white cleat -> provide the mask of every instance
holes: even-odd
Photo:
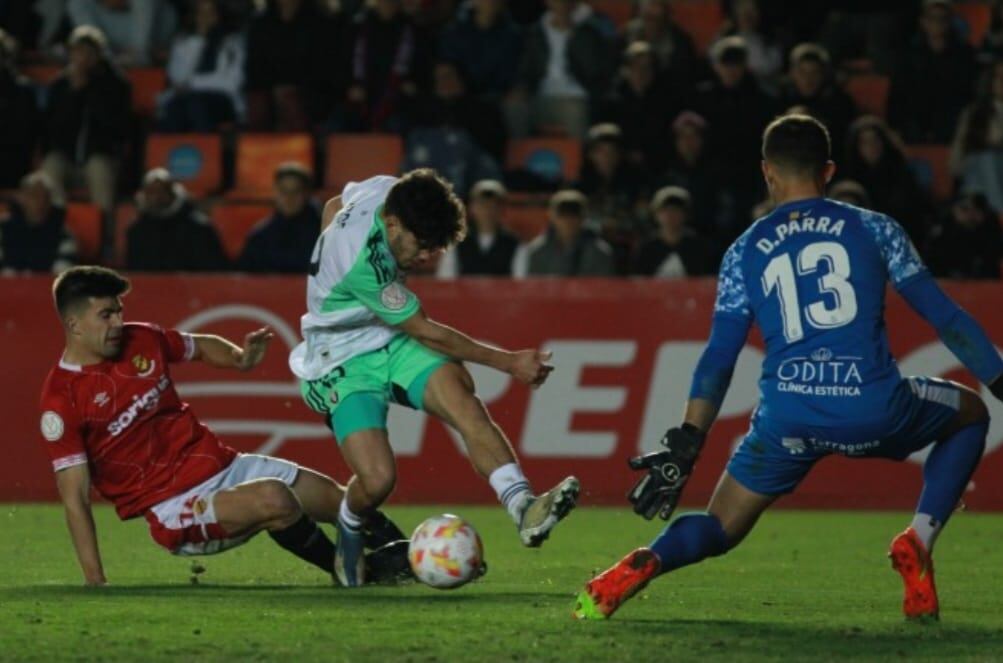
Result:
[[[577,477],[569,476],[552,489],[534,498],[523,512],[519,527],[520,538],[523,544],[528,547],[538,547],[548,538],[551,531],[557,523],[570,513],[575,506],[580,489],[580,485]]]

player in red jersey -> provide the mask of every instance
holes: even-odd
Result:
[[[106,584],[89,497],[91,485],[114,505],[121,519],[145,516],[155,541],[177,555],[213,554],[241,544],[264,529],[280,546],[331,574],[336,549],[316,521],[336,522],[344,489],[327,476],[278,458],[240,453],[222,443],[177,395],[168,364],[197,360],[216,367],[247,371],[260,364],[273,333],[265,327],[247,335],[241,348],[219,336],[178,332],[140,323],[124,323],[122,298],[130,289],[129,281],[111,270],[99,267],[74,267],[56,278],[53,288],[55,302],[67,341],[61,360],[46,378],[41,397],[41,433],[53,466],[71,537],[87,585]],[[399,529],[384,517],[370,525],[368,547],[386,546],[366,558],[381,581],[406,570],[406,543]]]

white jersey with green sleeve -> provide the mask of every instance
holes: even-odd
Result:
[[[403,322],[419,310],[418,298],[404,285],[404,276],[398,267],[387,242],[382,210],[388,191],[398,181],[393,176],[377,176],[361,182],[346,184],[341,197],[342,208],[319,237],[313,250],[307,283],[307,312],[301,319],[301,330],[304,340],[291,353],[289,363],[292,372],[302,380],[316,380],[355,356],[381,348],[402,332],[392,326]]]

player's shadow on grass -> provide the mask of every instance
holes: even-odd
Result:
[[[476,593],[462,590],[453,592],[437,591],[414,584],[398,586],[376,585],[350,590],[335,586],[284,584],[225,584],[203,583],[194,584],[174,583],[124,585],[111,585],[100,588],[89,588],[73,585],[39,585],[0,589],[0,596],[12,599],[107,598],[156,598],[160,600],[188,600],[194,597],[208,598],[217,597],[222,599],[237,592],[244,598],[257,595],[265,602],[280,593],[283,603],[314,603],[334,600],[343,601],[347,604],[414,603],[462,603],[491,601],[504,604],[523,605],[534,602],[549,603],[556,601],[567,602],[569,598],[567,592],[559,591]]]
[[[640,637],[650,634],[653,626],[657,625],[660,632],[670,635],[674,629],[686,633],[689,639],[700,641],[702,631],[708,643],[730,648],[745,642],[755,642],[759,648],[764,642],[782,652],[784,647],[803,648],[805,641],[811,641],[814,649],[823,650],[829,646],[834,652],[844,649],[851,643],[862,647],[861,651],[874,651],[874,648],[912,650],[918,641],[938,641],[944,643],[967,643],[975,646],[986,645],[998,646],[1003,639],[1003,628],[973,625],[957,622],[916,623],[903,621],[892,623],[875,623],[863,626],[796,624],[745,620],[695,619],[666,618],[662,619],[636,619],[616,617],[605,625],[615,625],[619,635],[625,637],[633,633]]]

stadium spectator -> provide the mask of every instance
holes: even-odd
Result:
[[[658,179],[659,185],[674,185],[684,188],[691,196],[690,226],[700,234],[718,241],[722,244],[722,248],[741,232],[738,224],[744,225],[746,219],[740,217],[738,206],[735,193],[720,177],[721,169],[706,148],[707,123],[701,116],[691,111],[684,111],[672,123],[673,134],[672,157],[667,168]]]
[[[952,174],[962,180],[962,190],[983,190],[993,207],[1003,210],[1003,57],[985,71],[979,95],[973,104],[966,108],[962,115],[952,143],[950,165]]]
[[[614,124],[604,123],[593,126],[587,134],[586,155],[576,187],[588,198],[588,225],[599,229],[601,236],[613,247],[618,266],[625,272],[629,258],[645,228],[642,222],[646,196],[644,176],[641,170],[623,157],[621,129]]]
[[[419,92],[427,88],[431,65],[430,36],[415,26],[401,8],[401,0],[376,0],[370,8],[357,15],[352,29],[349,82],[344,103],[337,107],[328,127],[334,131],[399,131],[407,124],[403,114],[404,107],[413,102]]]
[[[162,51],[166,49],[177,28],[178,22],[174,8],[170,0],[68,0],[67,11],[73,27],[92,26],[98,28],[105,36],[110,50],[121,65],[144,66],[153,62]]]
[[[332,80],[331,85],[337,87],[341,67],[327,55],[341,46],[337,17],[332,18],[310,0],[269,0],[251,20],[247,32],[245,79],[247,126],[254,131],[304,131],[310,126],[310,110],[316,101],[313,92],[325,77]]]
[[[920,20],[920,31],[901,64],[892,75],[888,104],[888,122],[898,130],[907,143],[946,143],[950,141],[960,113],[971,98],[976,69],[973,49],[952,29],[953,9],[948,0],[925,0]]]
[[[589,126],[592,102],[600,102],[608,89],[614,69],[614,61],[609,44],[595,21],[591,7],[576,0],[547,0],[548,11],[529,28],[524,44],[517,85],[510,94],[506,106],[510,132],[513,137],[522,137],[545,129],[550,131],[556,128],[573,137],[582,137]]]
[[[433,68],[433,88],[430,94],[422,95],[411,114],[411,125],[419,127],[443,126],[466,131],[477,147],[500,164],[504,161],[507,132],[503,116],[497,105],[471,95],[468,91],[467,83],[457,65],[450,61],[440,60]]]
[[[623,133],[623,144],[627,160],[634,165],[654,172],[664,168],[666,163],[664,145],[668,138],[667,118],[675,116],[679,112],[680,96],[672,94],[672,89],[665,79],[658,76],[654,54],[649,43],[637,41],[629,45],[624,52],[624,62],[618,79],[604,107],[601,119],[618,125]]]
[[[897,0],[868,0],[864,2],[821,3],[828,13],[821,22],[821,29],[818,33],[819,40],[831,55],[833,62],[838,64],[855,59],[864,59],[871,63],[875,70],[885,73],[892,72],[915,23],[916,3]]]
[[[126,264],[129,270],[148,271],[216,271],[228,267],[218,234],[205,215],[195,207],[181,184],[174,181],[166,169],[154,168],[143,177],[142,190],[136,195],[138,216],[128,229]]]
[[[673,186],[667,186],[658,190],[651,200],[651,212],[657,227],[655,236],[641,245],[635,257],[632,273],[663,278],[678,278],[714,274],[718,270],[714,246],[687,226],[691,207],[691,199],[687,190]]]
[[[1003,0],[995,0],[992,5],[990,23],[989,28],[979,49],[978,58],[981,62],[990,63],[996,60],[1003,59]]]
[[[476,183],[471,190],[467,207],[468,229],[466,236],[461,242],[447,250],[437,266],[436,276],[440,278],[455,278],[459,276],[511,276],[513,272],[513,260],[519,245],[518,239],[503,226],[507,190],[501,182],[494,180],[483,180]]]
[[[848,179],[843,179],[830,186],[827,196],[828,198],[853,205],[859,207],[871,209],[871,201],[867,191],[861,183]]]
[[[585,276],[611,276],[615,274],[615,264],[612,248],[594,232],[584,226],[587,213],[587,201],[583,194],[574,190],[561,190],[552,196],[549,207],[550,225],[546,231],[518,251],[515,258],[514,274],[518,277],[533,276],[578,277]]]
[[[257,225],[249,234],[237,264],[238,269],[242,271],[264,273],[293,273],[304,274],[308,272],[312,250],[320,231],[321,216],[318,207],[311,198],[312,180],[309,170],[299,163],[289,162],[279,166],[274,173],[275,209],[272,215]]]
[[[829,131],[832,141],[834,159],[840,160],[847,129],[857,113],[853,101],[835,82],[829,54],[822,46],[812,43],[803,43],[794,48],[789,57],[788,80],[782,85],[781,106],[785,108],[800,106],[807,110],[808,114],[822,121]]]
[[[699,62],[693,42],[689,35],[672,20],[670,4],[665,0],[641,0],[637,16],[628,22],[624,30],[624,40],[627,45],[636,41],[645,41],[651,45],[656,57],[660,72],[666,75],[671,82],[686,91],[694,81]]]
[[[764,92],[748,68],[748,51],[743,38],[735,36],[721,39],[710,53],[715,77],[698,85],[694,102],[697,112],[708,121],[709,129],[707,149],[722,170],[721,174],[728,182],[741,206],[748,208],[759,197],[762,185],[758,167],[759,162],[758,149],[764,128],[776,112],[776,101]]]
[[[159,99],[161,116],[158,129],[168,132],[212,132],[221,124],[235,121],[243,116],[244,105],[242,91],[246,51],[243,37],[231,32],[224,20],[221,0],[194,0],[193,30],[174,39],[166,67],[170,88]]]
[[[9,215],[0,220],[0,273],[23,271],[42,272],[60,272],[77,263],[77,245],[75,239],[65,226],[65,210],[57,197],[58,193],[51,179],[43,172],[35,172],[23,177],[18,190],[12,200],[8,201]]]
[[[439,41],[439,57],[455,63],[462,71],[472,94],[497,99],[503,98],[512,88],[516,81],[516,68],[512,65],[521,59],[523,32],[509,14],[506,0],[475,0],[460,7],[456,21],[445,29]]]
[[[990,205],[986,197],[980,193],[971,193],[960,196],[951,206],[945,218],[932,229],[925,249],[924,256],[930,269],[935,276],[949,278],[978,279],[1000,279],[1000,264],[1003,259],[1003,228],[998,221],[997,213]]]
[[[69,63],[65,70],[49,87],[45,141],[47,149],[42,167],[56,185],[60,198],[64,198],[65,187],[83,178],[93,201],[108,214],[114,206],[116,187],[116,172],[126,139],[130,116],[130,85],[121,72],[108,58],[105,38],[97,28],[82,26],[73,30],[69,40]]]
[[[846,156],[840,164],[839,175],[861,183],[868,193],[874,210],[889,215],[903,226],[914,242],[920,242],[926,232],[928,223],[925,211],[929,201],[924,194],[908,164],[904,149],[899,140],[883,120],[874,116],[863,116],[854,121],[848,130]]]
[[[783,55],[780,47],[765,30],[761,22],[760,0],[735,0],[731,5],[729,16],[721,32],[721,37],[738,36],[743,39],[747,52],[747,64],[749,70],[766,89],[774,88],[783,67]]]
[[[30,168],[38,138],[38,124],[35,92],[29,82],[18,73],[15,64],[17,46],[15,40],[0,28],[0,119],[0,153],[4,154],[0,162],[0,189],[14,188]]]

